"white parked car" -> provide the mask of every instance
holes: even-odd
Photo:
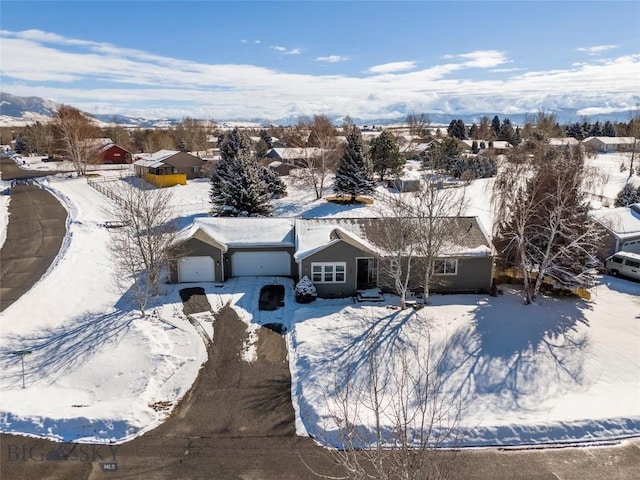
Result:
[[[640,281],[640,254],[630,252],[620,251],[607,258],[605,262],[605,267],[608,273],[614,276],[623,276],[635,279]]]

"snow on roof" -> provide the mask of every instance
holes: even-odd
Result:
[[[550,146],[558,146],[577,145],[579,144],[578,140],[572,137],[555,137],[547,139]]]
[[[289,159],[302,159],[319,157],[322,153],[322,149],[318,147],[294,148],[282,148],[278,147],[270,150],[267,154],[268,157],[271,152],[276,153],[278,157],[284,160]]]
[[[619,145],[633,145],[636,140],[634,137],[616,137],[600,136],[595,137],[587,137],[581,142],[585,143],[595,139],[599,141],[604,144]]]
[[[294,235],[293,231],[294,221],[291,219],[270,217],[264,218],[227,217],[207,217],[195,219],[192,225],[180,233],[178,240],[186,240],[194,236],[199,230],[215,241],[223,246],[225,250],[229,248],[238,248],[256,246],[277,246],[294,247]]]
[[[594,210],[591,212],[591,216],[607,228],[617,236],[623,238],[640,234],[640,203],[627,207],[622,207]]]
[[[374,254],[379,253],[380,249],[371,238],[377,231],[376,227],[382,219],[378,218],[314,218],[312,219],[298,219],[295,226],[297,250],[294,258],[298,261],[305,258],[323,249],[339,240],[344,241],[362,250]],[[476,217],[447,217],[458,241],[446,247],[443,252],[445,256],[487,256],[494,253],[492,244]]]
[[[149,157],[150,158],[143,158],[135,161],[133,164],[138,166],[150,168],[157,168],[163,166],[164,164],[163,162],[159,160],[153,159]]]
[[[132,164],[144,167],[157,168],[163,166],[165,160],[181,152],[178,151],[162,149],[156,152],[148,155],[144,158],[134,162]]]
[[[172,150],[163,149],[151,154],[149,157],[149,159],[157,161],[162,161],[170,157],[179,153],[181,152],[174,150]]]
[[[362,219],[353,219],[345,218],[341,219],[331,218],[314,218],[310,219],[296,219],[296,238],[297,248],[295,256],[295,260],[301,260],[325,248],[330,245],[342,240],[366,251],[376,252],[376,248],[366,241],[363,228]]]

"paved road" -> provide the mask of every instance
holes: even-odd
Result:
[[[290,399],[290,380],[285,342],[280,335],[264,328],[259,331],[258,360],[250,365],[240,360],[240,353],[246,329],[232,309],[225,308],[216,319],[214,341],[207,362],[191,392],[168,420],[158,428],[130,442],[115,446],[62,444],[29,437],[0,434],[0,476],[1,480],[42,479],[208,479],[279,480],[316,478],[302,461],[324,475],[339,476],[343,474],[325,450],[308,438],[297,437],[294,432],[294,414]],[[640,440],[636,439],[615,447],[577,448],[525,451],[506,451],[494,449],[464,450],[458,454],[449,478],[453,480],[628,480],[640,478]],[[6,282],[4,261],[24,248],[24,239],[19,235],[36,235],[49,251],[47,256],[53,259],[58,252],[44,233],[46,223],[53,224],[52,236],[63,236],[66,215],[56,215],[32,199],[45,191],[28,188],[11,200],[12,205],[24,204],[23,210],[38,212],[28,221],[11,212],[9,232],[18,224],[40,221],[41,225],[17,226],[16,233],[2,251],[2,295]],[[37,281],[42,273],[25,273],[24,285]],[[7,179],[12,170],[11,165],[2,164],[3,178]],[[38,262],[25,254],[23,259],[33,269]],[[100,468],[113,466],[116,461],[117,470],[106,473]],[[48,208],[62,207],[48,198]],[[30,175],[18,169],[17,175]],[[13,271],[7,268],[7,277]]]
[[[66,230],[67,212],[52,194],[36,185],[19,185],[11,189],[11,200],[9,204],[9,222],[5,241],[0,251],[0,311],[5,310],[36,283],[47,270],[59,252]],[[1,158],[0,165],[3,180],[31,178],[47,175],[42,172],[33,172],[20,169],[11,159]]]

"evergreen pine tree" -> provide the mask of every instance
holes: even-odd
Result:
[[[515,132],[512,126],[511,121],[507,118],[505,118],[500,129],[498,137],[499,140],[506,141],[513,145],[515,137]]]
[[[469,137],[472,139],[477,140],[478,138],[479,133],[478,130],[478,126],[474,123],[473,123],[470,128],[469,131]]]
[[[372,193],[374,189],[374,185],[364,152],[362,141],[362,137],[360,131],[354,126],[347,136],[347,144],[344,152],[338,163],[334,185],[334,193],[341,196],[351,196],[353,200],[359,195],[364,195]]]
[[[491,122],[491,128],[494,138],[498,138],[500,133],[501,127],[501,123],[499,118],[496,114]]]
[[[286,185],[282,180],[277,174],[276,172],[267,167],[263,166],[260,169],[260,175],[263,181],[264,181],[271,196],[271,198],[279,198],[283,197],[287,195]]]
[[[626,183],[622,190],[618,194],[615,200],[614,206],[619,207],[626,207],[632,204],[640,202],[640,187],[634,188],[632,184]]]
[[[381,181],[383,181],[385,175],[400,175],[406,162],[405,158],[401,154],[395,138],[389,130],[384,130],[381,134],[372,140],[369,153],[371,160],[373,172],[379,175]]]
[[[268,149],[274,148],[273,147],[273,142],[272,138],[266,130],[262,129],[260,132],[260,137],[265,143]]]
[[[217,216],[269,216],[272,212],[269,188],[264,178],[261,174],[261,167],[252,156],[249,139],[236,128],[223,137],[221,144],[221,160],[212,172],[210,197],[213,206],[212,213]]]
[[[462,119],[458,119],[451,121],[447,130],[448,135],[451,137],[457,138],[462,140],[467,138],[466,127]]]
[[[616,131],[614,126],[612,122],[608,121],[606,121],[604,125],[603,130],[602,132],[603,136],[611,137],[615,137],[616,135]]]

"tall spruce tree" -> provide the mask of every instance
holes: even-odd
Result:
[[[614,203],[615,207],[625,207],[635,203],[640,203],[640,187],[636,188],[630,183],[626,183],[623,188],[618,193]]]
[[[341,196],[351,196],[353,201],[357,195],[364,195],[372,193],[374,189],[374,182],[371,176],[371,172],[365,156],[361,132],[354,126],[347,136],[347,144],[344,152],[338,163],[334,185],[334,193]]]
[[[379,176],[382,182],[384,179],[385,175],[400,175],[406,162],[405,158],[401,154],[396,140],[392,133],[388,130],[384,130],[381,134],[372,140],[369,153],[371,160],[373,172]]]
[[[225,135],[220,144],[221,160],[213,170],[211,176],[211,187],[210,196],[212,204],[212,214],[218,216],[267,216],[272,214],[271,195],[268,185],[261,171],[261,167],[253,157],[250,147],[250,139],[236,128]]]
[[[495,115],[492,120],[491,123],[491,131],[495,139],[496,137],[496,140],[499,136],[501,128],[501,123],[499,118],[498,115]]]

